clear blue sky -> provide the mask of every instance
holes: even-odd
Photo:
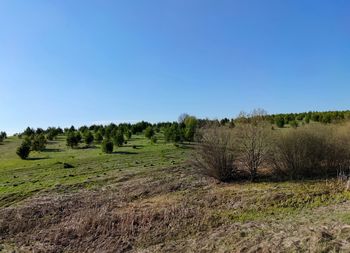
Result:
[[[110,122],[147,120],[152,122],[159,121],[176,120],[179,114],[185,112],[201,117],[218,118],[236,116],[241,110],[248,111],[257,107],[266,109],[269,113],[323,110],[350,109],[350,0],[278,0],[274,1],[264,0],[141,0],[137,1],[41,0],[22,1],[16,0],[1,0],[0,7],[0,129],[11,133],[22,130],[27,126],[37,127],[77,125]]]

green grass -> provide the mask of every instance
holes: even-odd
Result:
[[[244,222],[267,220],[276,220],[294,217],[300,213],[311,212],[318,208],[341,204],[350,200],[350,192],[346,191],[341,183],[334,179],[329,181],[319,180],[280,182],[276,183],[272,182],[266,183],[244,183],[238,186],[223,187],[217,197],[221,202],[226,203],[230,200],[238,200],[235,203],[236,208],[229,208],[225,205],[216,207],[212,212],[215,218],[222,218],[229,222]]]
[[[96,145],[91,148],[85,148],[83,143],[78,149],[72,149],[66,146],[65,140],[65,136],[59,136],[57,140],[48,143],[47,148],[44,152],[32,152],[28,160],[21,160],[16,154],[16,149],[22,141],[16,137],[12,137],[6,140],[0,147],[0,206],[7,206],[29,197],[36,193],[46,191],[71,191],[75,189],[85,188],[92,188],[96,186],[106,185],[110,182],[117,181],[127,174],[140,173],[154,169],[165,167],[173,166],[182,162],[187,159],[188,149],[176,147],[172,144],[165,143],[161,136],[157,136],[159,140],[157,144],[151,144],[149,140],[140,135],[134,135],[128,143],[122,147],[116,148],[113,154],[106,154],[102,153],[100,145]],[[75,167],[68,169],[63,167],[63,163],[69,163]],[[132,145],[137,145],[135,150]]]

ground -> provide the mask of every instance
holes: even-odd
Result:
[[[49,143],[47,151],[32,154],[29,161],[21,161],[14,152],[20,141],[16,138],[9,138],[0,148],[0,249],[6,252],[189,252],[350,252],[350,193],[344,190],[344,184],[335,179],[288,182],[244,182],[222,183],[202,175],[192,167],[190,162],[192,155],[191,145],[180,145],[166,144],[159,135],[159,143],[152,144],[142,136],[134,136],[125,147],[116,149],[114,154],[102,154],[98,145],[90,148],[81,147],[73,150],[66,147],[63,135],[57,141]],[[64,163],[72,164],[75,168],[64,168]]]

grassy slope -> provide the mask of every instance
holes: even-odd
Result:
[[[93,252],[120,252],[124,251],[145,252],[230,252],[234,251],[249,252],[279,251],[290,252],[350,251],[350,241],[350,194],[344,190],[344,186],[335,180],[296,182],[276,182],[219,184],[214,180],[198,175],[185,161],[192,154],[189,149],[177,148],[171,144],[160,143],[152,146],[142,137],[136,137],[125,147],[117,149],[119,153],[108,155],[100,153],[100,149],[67,149],[62,138],[57,143],[51,143],[48,147],[52,151],[35,154],[31,157],[48,159],[21,161],[14,153],[19,141],[15,138],[0,147],[0,204],[0,240],[8,249],[19,248],[25,252],[40,249],[45,252],[83,252],[87,249]],[[64,169],[61,162],[67,162],[75,165],[74,169]],[[131,145],[138,145],[139,149],[132,149]]]
[[[103,154],[99,146],[92,148],[84,149],[83,143],[79,149],[71,149],[66,147],[64,138],[62,135],[58,140],[49,143],[45,152],[32,152],[29,160],[21,160],[15,153],[16,149],[22,141],[14,137],[6,140],[5,144],[0,145],[0,206],[9,205],[30,196],[34,193],[41,191],[55,191],[63,189],[67,190],[83,187],[92,187],[98,185],[108,185],[109,181],[117,180],[127,173],[136,173],[148,170],[150,167],[154,168],[167,167],[186,160],[185,150],[177,148],[171,144],[166,144],[161,140],[156,145],[150,145],[149,141],[140,136],[133,136],[132,140],[124,147],[116,148],[114,154]],[[68,169],[63,168],[63,163],[67,163],[71,164],[76,168]],[[136,145],[136,149],[131,148]]]

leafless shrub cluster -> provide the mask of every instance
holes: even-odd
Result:
[[[200,130],[196,138],[201,142],[197,147],[197,152],[194,158],[194,165],[202,171],[203,173],[213,177],[221,181],[229,181],[234,179],[237,174],[237,168],[235,162],[236,159],[235,154],[235,148],[233,145],[233,137],[232,132],[229,128],[214,126],[208,126],[210,127],[205,127]]]
[[[315,126],[310,126],[288,131],[280,134],[275,137],[274,147],[274,155],[271,162],[272,167],[277,175],[285,176],[292,179],[298,179],[307,177],[334,176],[340,173],[349,173],[350,159],[350,147],[349,134],[346,130],[347,126],[327,126],[317,125]]]
[[[268,123],[264,121],[263,117],[255,116],[254,120],[239,122],[236,127],[232,129],[223,127],[208,127],[201,129],[195,164],[207,174],[216,178],[222,181],[227,181],[236,179],[235,175],[241,175],[242,172],[248,174],[251,180],[256,179],[261,168],[268,168],[276,177],[283,178],[297,179],[315,177],[335,176],[341,173],[349,174],[350,170],[350,129],[349,125],[337,125],[329,126],[317,124],[308,126],[300,127],[297,129],[288,129],[273,131]]]

